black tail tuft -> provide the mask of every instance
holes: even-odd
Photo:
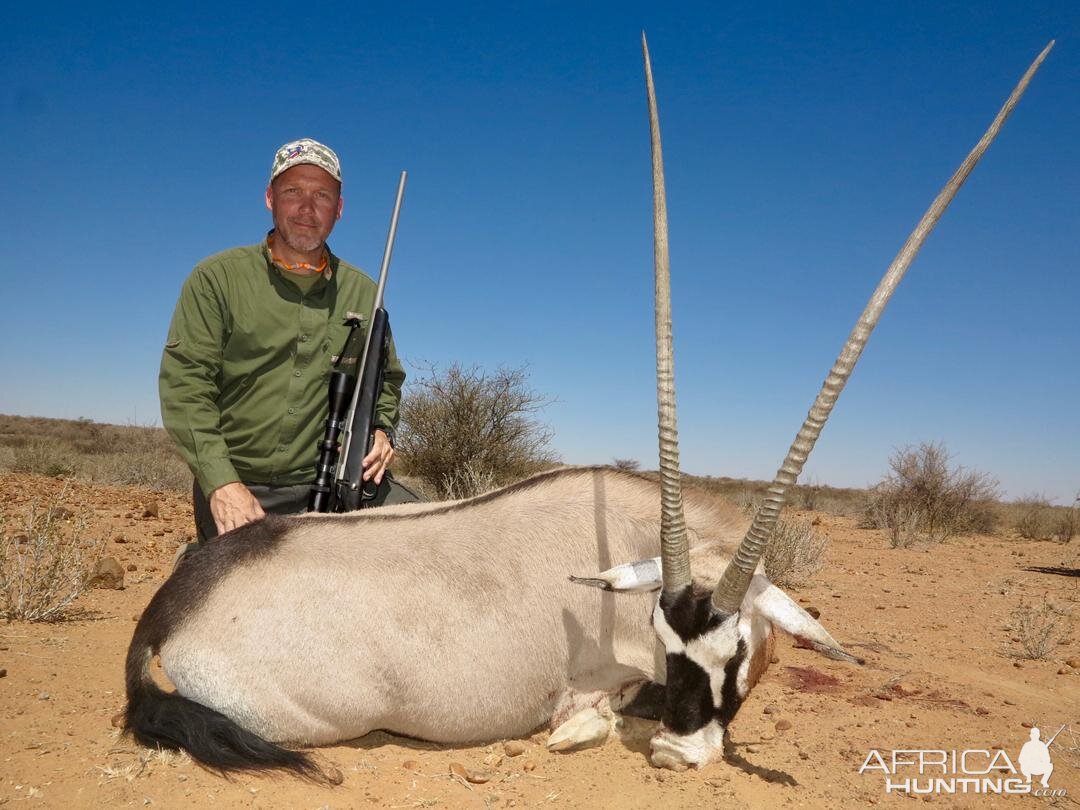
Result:
[[[151,654],[149,647],[138,644],[138,632],[128,652],[126,679],[128,704],[125,717],[125,729],[141,744],[147,747],[186,751],[195,761],[222,774],[238,771],[255,772],[284,771],[318,784],[335,785],[342,782],[341,774],[335,768],[329,773],[323,771],[309,754],[280,747],[241,727],[223,714],[175,693],[166,693],[152,681],[147,670]]]

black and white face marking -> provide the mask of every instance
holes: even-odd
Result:
[[[741,627],[740,614],[722,614],[712,608],[710,591],[691,586],[675,594],[662,593],[653,614],[653,624],[666,649],[667,676],[666,695],[661,728],[651,740],[653,765],[677,769],[703,765],[722,752],[724,731],[735,715],[749,691],[748,678],[750,651],[744,637],[749,628]]]

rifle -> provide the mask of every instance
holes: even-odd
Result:
[[[382,388],[391,335],[387,311],[383,306],[384,291],[408,172],[402,170],[383,256],[374,303],[356,377],[345,370],[347,356],[355,357],[362,321],[359,315],[349,312],[346,322],[350,330],[330,378],[328,396],[329,402],[324,439],[318,445],[319,455],[316,465],[316,477],[309,495],[308,512],[343,512],[363,508],[376,496],[377,488],[373,481],[363,482],[362,461],[372,445],[376,405]]]

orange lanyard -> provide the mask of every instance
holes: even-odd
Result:
[[[327,268],[328,262],[328,258],[325,250],[318,266],[314,266],[306,262],[302,262],[291,265],[286,264],[275,255],[273,249],[274,237],[272,233],[267,240],[271,258],[272,261],[283,269],[294,272],[304,270],[310,270],[316,273],[321,273]]]

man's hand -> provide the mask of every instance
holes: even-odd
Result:
[[[373,445],[371,451],[362,459],[363,473],[363,481],[373,480],[376,485],[380,484],[387,469],[395,454],[394,450],[385,432],[380,429],[376,429],[373,434]]]
[[[263,517],[265,513],[258,501],[242,482],[233,482],[213,490],[209,498],[209,505],[219,533],[227,532]]]

